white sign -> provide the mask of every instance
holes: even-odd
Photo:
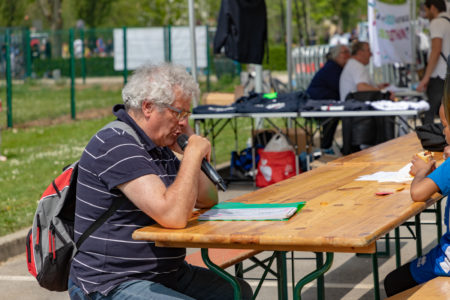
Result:
[[[373,64],[378,67],[384,64],[393,63],[412,63],[412,48],[411,39],[410,16],[410,5],[409,0],[404,4],[398,5],[387,4],[376,0],[368,0],[368,27],[370,44],[373,54]]]
[[[133,70],[146,63],[151,63],[156,64],[166,61],[170,54],[166,53],[170,47],[171,51],[170,59],[173,63],[180,64],[191,68],[190,45],[190,33],[188,27],[170,27],[171,45],[165,45],[165,36],[163,27],[155,28],[126,28],[127,46],[127,70]],[[196,38],[197,68],[205,68],[208,66],[207,55],[207,26],[198,26],[196,29]],[[124,60],[123,29],[114,29],[114,70],[119,71],[124,70]]]
[[[171,27],[171,53],[172,51],[171,61],[174,63],[183,65],[187,67],[191,67],[191,55],[190,38],[190,34],[189,27]],[[197,68],[205,68],[208,66],[207,55],[207,26],[197,26],[195,32],[196,42]]]
[[[127,70],[133,70],[146,63],[152,63],[157,64],[165,61],[164,42],[164,28],[160,27],[161,28],[127,28],[126,32],[127,42]],[[124,69],[124,65],[123,60],[124,56],[123,33],[123,29],[114,29],[114,68],[116,71],[120,71]]]

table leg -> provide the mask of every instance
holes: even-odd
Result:
[[[415,220],[416,236],[416,243],[417,257],[421,257],[422,255],[422,244],[421,231],[420,214],[419,214],[415,216]]]
[[[287,288],[287,277],[286,256],[286,252],[281,251],[277,251],[276,253],[277,261],[277,269],[278,291],[278,299],[288,299]]]
[[[208,253],[208,249],[206,248],[202,248],[201,250],[202,258],[206,266],[211,270],[223,278],[231,284],[234,290],[234,299],[238,300],[241,299],[241,293],[240,286],[237,280],[231,275],[213,263],[210,259]]]
[[[437,239],[438,243],[439,243],[442,236],[442,214],[441,205],[442,199],[440,199],[436,204],[436,216],[437,234]]]
[[[322,273],[317,279],[317,299],[319,300],[323,300],[324,298],[324,277]],[[319,269],[323,266],[323,253],[321,252],[316,252],[316,268]]]
[[[334,253],[327,252],[326,255],[326,259],[325,263],[321,268],[314,271],[302,278],[296,285],[294,291],[294,299],[301,299],[301,289],[308,283],[316,279],[323,274],[328,271],[331,266],[333,261]]]
[[[374,288],[374,298],[375,300],[379,300],[380,299],[379,284],[378,264],[377,257],[377,252],[376,252],[371,255],[372,257],[373,272]]]
[[[400,231],[399,227],[396,227],[395,230],[395,236],[396,260],[396,266],[398,269],[401,265],[401,260],[400,243]]]

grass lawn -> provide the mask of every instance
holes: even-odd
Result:
[[[113,119],[113,117],[99,119],[78,121],[41,128],[37,127],[22,129],[2,130],[2,154],[7,156],[8,160],[0,163],[0,236],[13,232],[31,225],[34,212],[37,206],[37,202],[45,189],[56,175],[60,173],[63,167],[78,159],[83,151],[85,145],[93,134],[106,123]]]
[[[13,84],[12,91],[12,121],[14,126],[35,120],[44,119],[52,119],[66,115],[70,115],[71,111],[70,85],[67,83],[63,85],[49,84],[40,84],[36,81],[31,81],[26,83]],[[110,107],[114,104],[121,102],[121,84],[113,85],[105,85],[96,84],[92,85],[78,85],[76,88],[76,113],[90,109]],[[0,89],[3,95],[5,89],[4,84]],[[3,103],[4,108],[6,108],[6,101],[5,96]],[[0,119],[6,118],[6,112]],[[7,123],[3,121],[2,125]]]
[[[70,114],[70,93],[68,87],[40,85],[33,82],[25,84],[15,84],[14,89],[13,112],[15,129],[6,129],[6,111],[0,112],[0,125],[2,129],[0,136],[0,154],[7,157],[7,161],[0,163],[0,236],[14,232],[20,229],[30,227],[37,203],[44,190],[62,170],[62,168],[79,159],[84,147],[95,132],[103,126],[114,119],[112,115],[90,119],[72,121],[65,117],[65,123],[59,123],[54,125],[32,126],[22,126],[27,122],[44,118],[51,119]],[[93,86],[77,87],[77,114],[99,108],[110,108],[116,103],[121,103],[121,85],[105,86],[95,85]],[[217,165],[229,161],[231,152],[236,149],[233,128],[228,123],[216,138],[215,152]],[[244,149],[251,130],[250,118],[238,118],[237,123],[238,149]],[[232,80],[223,86],[229,92],[235,84]],[[4,99],[4,89],[0,86],[0,97]],[[274,121],[282,127],[281,120]],[[3,109],[7,104],[3,101]]]

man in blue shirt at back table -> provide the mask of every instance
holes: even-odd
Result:
[[[350,52],[346,45],[339,45],[330,49],[328,55],[328,59],[324,66],[316,73],[308,87],[307,92],[311,99],[318,100],[339,100],[340,98],[339,81],[341,73],[350,56]],[[334,134],[340,118],[330,118],[321,121],[322,130],[321,143],[321,149],[327,149],[331,147],[334,138]]]

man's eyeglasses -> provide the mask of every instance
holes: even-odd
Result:
[[[189,111],[185,111],[167,104],[163,105],[165,106],[173,112],[176,113],[176,117],[179,121],[183,121],[187,119],[192,113]]]

